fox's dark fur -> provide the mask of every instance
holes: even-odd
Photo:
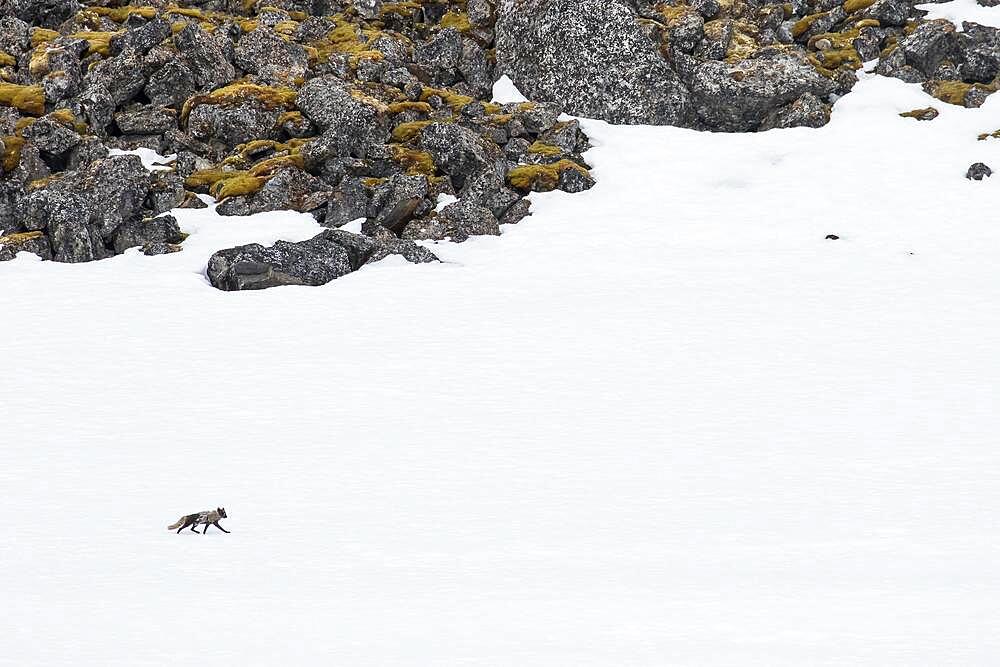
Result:
[[[202,524],[206,525],[201,534],[206,534],[209,526],[213,525],[224,532],[229,533],[230,531],[225,530],[219,523],[220,518],[227,518],[225,508],[220,507],[210,511],[205,511],[193,514],[183,516],[174,524],[166,528],[169,530],[177,529],[178,534],[186,528],[190,527],[190,530],[197,533],[196,526]]]

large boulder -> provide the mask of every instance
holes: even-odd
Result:
[[[321,162],[332,156],[364,155],[372,145],[383,143],[388,135],[383,119],[373,100],[359,94],[341,80],[333,76],[313,78],[300,89],[295,103],[305,117],[324,130],[324,134],[310,144],[306,156],[307,161]]]
[[[833,84],[810,66],[791,56],[777,55],[770,57],[730,63],[720,61],[706,61],[699,66],[693,78],[691,88],[695,110],[701,122],[710,128],[724,131],[743,132],[758,130],[769,113],[806,95],[823,96],[832,92]]]
[[[87,262],[105,258],[111,255],[103,246],[98,226],[91,222],[94,213],[87,198],[78,194],[42,190],[33,193],[26,198],[21,207],[21,214],[25,227],[30,231],[46,232],[51,242],[52,257],[56,262],[73,263]]]
[[[436,257],[428,251],[410,242],[396,240],[383,243],[367,237],[340,230],[327,230],[311,239],[297,243],[279,241],[270,247],[252,244],[219,251],[211,256],[206,273],[212,285],[224,291],[252,290],[289,285],[323,285],[359,269],[366,264],[396,254],[411,262],[420,263],[436,261]]]
[[[624,124],[690,125],[692,120],[688,91],[659,52],[657,44],[644,32],[632,4],[624,0],[500,0],[496,51],[499,71],[508,74],[521,91],[532,99],[559,103],[568,113]]]
[[[45,28],[54,29],[80,11],[80,4],[78,0],[8,0],[8,12],[12,8],[17,18],[36,26],[40,26]]]

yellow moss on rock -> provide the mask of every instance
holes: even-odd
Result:
[[[0,105],[12,107],[29,114],[39,116],[45,113],[45,101],[44,90],[41,85],[25,86],[7,83],[0,83]]]
[[[16,136],[4,136],[0,138],[3,142],[4,150],[2,157],[2,165],[5,173],[11,172],[17,169],[20,164],[21,155],[21,151],[25,143],[23,138]]]
[[[429,114],[432,112],[432,108],[427,102],[418,102],[407,101],[403,102],[396,102],[387,106],[387,113],[396,114],[404,112],[415,112],[423,114]]]
[[[30,232],[25,232],[9,234],[4,236],[0,236],[0,246],[16,246],[24,244],[30,241],[38,239],[44,236],[43,232],[39,231],[28,231]]]
[[[991,93],[997,91],[998,85],[996,81],[990,84],[966,83],[962,81],[940,80],[931,80],[924,84],[925,91],[933,97],[949,104],[964,106],[967,95],[973,90],[979,90]]]
[[[266,184],[267,179],[251,175],[244,172],[234,172],[233,176],[217,182],[213,185],[210,191],[211,195],[220,201],[235,196],[246,196],[257,192]]]
[[[548,156],[557,156],[563,154],[563,150],[556,146],[540,141],[535,141],[528,149],[528,153],[538,154]]]
[[[404,143],[408,142],[420,134],[427,126],[431,125],[434,121],[413,121],[398,125],[392,132],[392,140],[399,143]]]
[[[186,101],[183,107],[181,117],[185,122],[193,108],[204,105],[232,106],[250,100],[254,100],[267,110],[286,109],[293,109],[298,92],[289,88],[270,87],[244,82],[238,82],[218,89],[206,95],[195,96]]]
[[[250,175],[261,178],[266,178],[271,176],[280,169],[288,167],[292,167],[300,169],[304,169],[304,158],[297,152],[292,154],[273,157],[262,161],[254,166],[249,171]]]
[[[425,87],[421,95],[421,101],[426,102],[433,96],[440,97],[452,111],[457,112],[467,105],[477,100],[475,98],[448,90],[428,87]],[[500,105],[490,102],[485,102],[484,107],[487,113],[498,113],[501,109]]]
[[[796,39],[807,32],[815,21],[827,15],[827,12],[823,12],[807,16],[794,23],[791,30],[791,34]]]
[[[553,164],[537,165],[520,165],[510,170],[507,175],[507,179],[511,186],[523,191],[533,191],[544,192],[554,190],[558,188],[559,179],[562,173],[568,170],[574,170],[589,176],[589,171],[571,160],[561,160]]]
[[[440,24],[442,28],[453,28],[462,32],[470,30],[472,28],[470,20],[466,12],[456,11],[446,13],[441,19]]]
[[[846,0],[843,5],[844,11],[849,14],[866,9],[875,3],[877,0]]]
[[[431,155],[424,151],[414,150],[398,145],[391,145],[390,150],[394,159],[398,162],[405,168],[408,175],[418,175],[433,176],[436,172],[436,166]]]
[[[153,19],[157,14],[156,8],[149,6],[133,7],[135,6],[127,6],[118,8],[98,7],[88,7],[86,11],[105,17],[117,23],[121,23],[128,19],[131,15],[138,15],[146,19]]]
[[[932,120],[938,116],[939,112],[933,107],[928,107],[899,113],[899,117],[912,118],[923,121]]]
[[[32,28],[30,35],[30,40],[32,47],[36,47],[42,44],[56,40],[61,36],[57,31],[41,28]]]

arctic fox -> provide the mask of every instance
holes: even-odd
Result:
[[[190,526],[191,531],[198,533],[195,527],[201,524],[206,525],[202,534],[207,533],[208,528],[211,524],[226,533],[230,533],[221,526],[218,522],[221,518],[228,518],[225,509],[220,507],[210,511],[205,511],[193,514],[182,516],[176,523],[167,527],[168,531],[177,528],[178,535],[183,530]]]

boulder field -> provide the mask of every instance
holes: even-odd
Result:
[[[208,262],[207,277],[217,289],[240,290],[291,284],[320,285],[392,254],[414,262],[436,261],[427,245],[493,234],[531,214],[529,193],[585,191],[595,184],[584,156],[590,144],[579,123],[562,112],[620,123],[666,124],[713,131],[742,132],[826,124],[835,98],[849,93],[863,64],[880,74],[920,84],[941,102],[976,107],[999,86],[1000,38],[993,27],[924,20],[923,13],[904,0],[803,0],[780,4],[734,0],[695,0],[655,3],[639,0],[415,0],[391,3],[374,0],[136,0],[0,0],[0,261],[26,251],[57,262],[89,262],[138,248],[147,256],[182,251],[186,235],[170,212],[215,201],[218,215],[243,216],[282,209],[308,213],[329,230],[306,242],[222,249]],[[533,101],[507,104],[492,102],[492,85],[505,73]],[[142,148],[171,158],[151,172],[136,153]],[[360,234],[338,229],[362,218]]]

